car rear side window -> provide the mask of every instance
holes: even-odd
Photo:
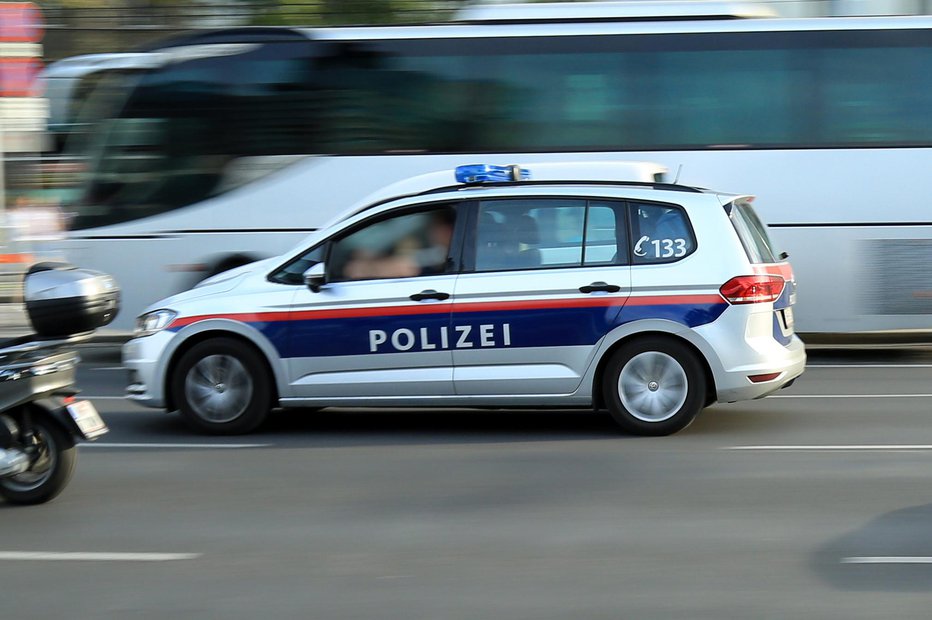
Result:
[[[625,203],[620,201],[589,201],[586,223],[584,254],[584,266],[607,266],[623,264],[627,264],[627,244]]]
[[[685,212],[681,207],[670,205],[630,202],[631,232],[633,261],[634,265],[666,263],[675,262],[691,254],[696,248],[695,238],[690,224]]]
[[[477,271],[514,270],[625,264],[627,260],[624,203],[619,201],[591,201],[573,198],[545,198],[541,199],[502,199],[479,202],[476,232],[475,265]]]
[[[581,264],[586,205],[585,200],[571,199],[504,199],[479,202],[476,240],[476,270],[481,271],[547,268],[577,266]]]
[[[731,204],[730,219],[747,254],[749,259],[753,263],[771,263],[778,262],[778,254],[768,234],[766,227],[748,201],[740,200]]]

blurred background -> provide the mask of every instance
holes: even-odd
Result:
[[[221,1],[0,3],[0,337],[29,331],[22,308],[22,275],[35,261],[62,260],[115,275],[124,296],[111,336],[122,340],[145,307],[221,272],[282,252],[391,183],[463,164],[644,159],[665,166],[663,180],[749,194],[799,278],[796,330],[805,334],[810,358],[803,379],[773,398],[715,407],[674,438],[624,437],[601,412],[337,409],[276,414],[255,437],[196,439],[171,416],[124,399],[128,373],[113,342],[83,346],[77,383],[106,419],[112,434],[84,451],[74,484],[59,500],[37,511],[0,510],[8,547],[0,552],[6,618],[254,618],[271,610],[280,617],[367,618],[905,618],[928,617],[932,553],[928,346],[900,352],[817,350],[815,338],[930,340],[932,300],[932,0],[783,0],[743,3],[680,1],[541,4],[413,0]],[[74,563],[81,551],[125,558]],[[180,556],[142,564],[139,555]]]

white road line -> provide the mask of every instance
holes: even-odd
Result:
[[[785,394],[768,396],[767,399],[835,399],[858,398],[932,398],[932,393],[904,393],[899,394]]]
[[[126,553],[104,552],[46,552],[24,551],[0,551],[0,560],[13,561],[111,561],[134,562],[159,562],[197,559],[204,554],[198,553]]]
[[[932,564],[932,557],[928,556],[854,556],[841,558],[840,562],[846,564]]]
[[[860,451],[898,451],[921,450],[932,450],[932,444],[869,444],[855,445],[763,445],[729,446],[722,449],[740,451]]]
[[[82,448],[90,447],[103,448],[125,448],[140,449],[144,448],[157,449],[172,449],[176,448],[183,449],[241,449],[271,447],[274,444],[250,443],[242,443],[238,444],[224,443],[151,443],[147,442],[133,443],[109,442],[91,442],[77,444]]]

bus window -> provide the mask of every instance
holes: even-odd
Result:
[[[80,208],[73,226],[83,228],[129,221],[135,214],[167,212],[229,191],[307,155],[668,150],[696,150],[722,148],[823,148],[926,145],[931,142],[932,54],[927,31],[899,31],[893,47],[890,32],[802,32],[661,34],[629,36],[443,38],[338,42],[295,41],[249,45],[239,53],[183,60],[144,74],[111,127],[91,169],[88,197],[94,212]]]
[[[929,75],[932,64],[932,48],[889,47],[865,49],[827,49],[822,51],[820,69],[824,77],[822,121],[819,125],[822,140],[826,142],[864,144],[912,142],[918,138],[928,144],[932,139],[932,123],[929,118],[929,112],[932,108],[932,80]]]

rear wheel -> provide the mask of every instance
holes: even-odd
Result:
[[[183,354],[176,367],[172,380],[172,394],[183,418],[193,429],[209,434],[226,435],[247,433],[256,429],[268,416],[271,403],[271,381],[261,356],[248,344],[232,338],[214,338],[197,344]]]
[[[613,354],[605,369],[603,380],[603,397],[613,418],[623,430],[634,434],[655,436],[672,434],[686,428],[695,418],[706,402],[706,385],[703,368],[695,353],[686,346],[670,338],[648,336],[626,344]]]
[[[29,469],[21,473],[0,479],[0,495],[9,503],[23,505],[41,504],[52,500],[62,492],[72,477],[76,462],[77,449],[64,430],[41,409],[33,409],[30,416],[31,437],[27,440],[22,439],[18,448],[26,452],[30,459]]]

